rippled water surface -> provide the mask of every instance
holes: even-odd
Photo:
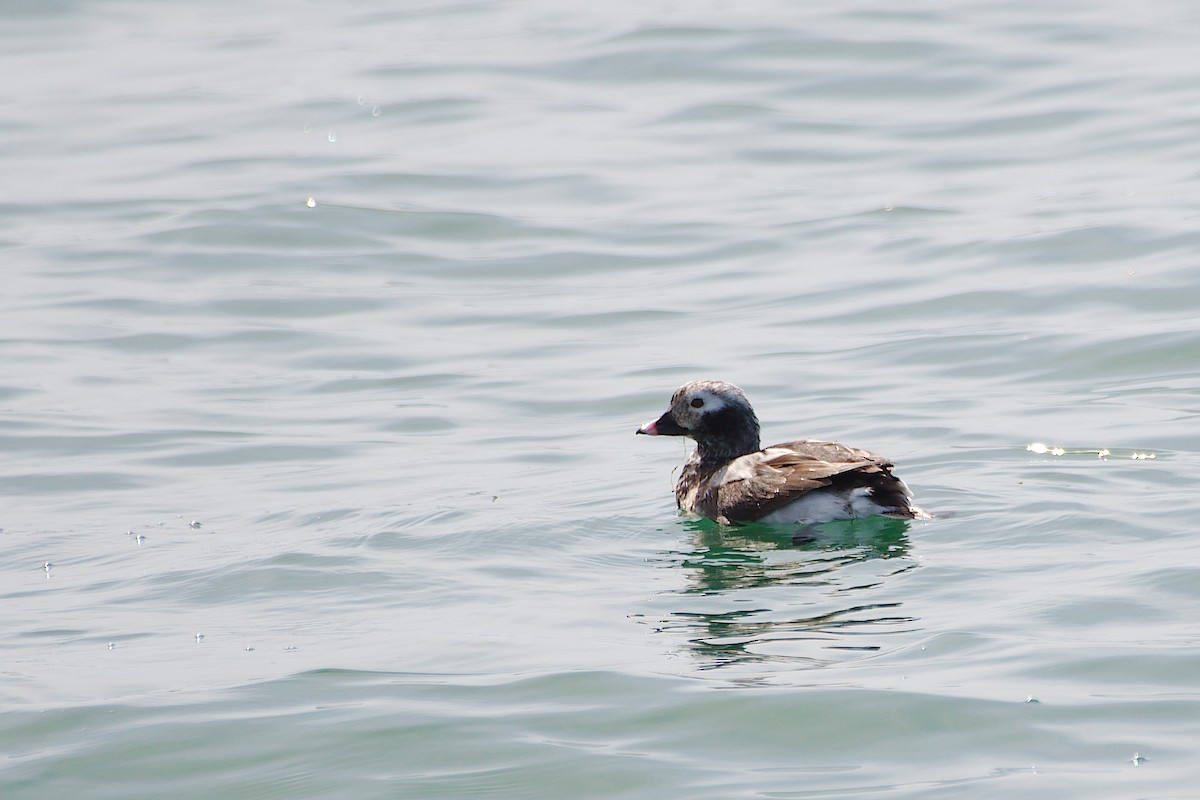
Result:
[[[1200,91],[1195,54],[1200,15],[1190,4],[1071,3],[603,4],[589,10],[563,3],[126,3],[10,2],[0,34],[3,291],[0,295],[0,793],[5,798],[772,798],[1189,797],[1200,778],[1200,500]],[[676,515],[671,493],[684,442],[632,436],[684,380],[717,376],[744,386],[771,441],[825,436],[888,454],[936,520],[831,523],[815,541],[766,525],[726,528]]]

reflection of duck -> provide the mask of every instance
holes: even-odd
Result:
[[[908,521],[878,517],[829,523],[795,538],[772,526],[752,524],[731,528],[703,519],[683,523],[691,532],[691,546],[672,555],[686,575],[686,588],[676,596],[661,629],[686,636],[687,648],[705,669],[783,662],[818,666],[880,649],[879,635],[913,632],[917,620],[900,612],[901,603],[887,593],[890,578],[918,566],[909,558]]]
[[[910,546],[907,534],[909,522],[877,516],[873,519],[831,522],[818,528],[806,528],[794,535],[782,535],[778,527],[753,524],[724,529],[705,519],[686,523],[692,530],[693,549],[683,555],[682,565],[688,569],[688,592],[708,594],[781,584],[828,583],[826,576],[849,564],[875,559],[889,559],[907,556]]]
[[[676,391],[665,414],[638,429],[637,433],[651,435],[683,435],[694,439],[698,446],[686,463],[676,488],[676,499],[681,509],[726,523],[733,522],[815,523],[880,515],[908,519],[929,519],[929,515],[912,504],[912,493],[902,480],[892,474],[892,464],[880,455],[830,442],[799,440],[760,449],[759,422],[741,388],[719,381],[692,381]]]

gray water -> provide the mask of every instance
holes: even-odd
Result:
[[[1200,500],[1200,268],[1200,11],[1183,2],[725,4],[381,3],[7,2],[0,31],[0,232],[5,278],[0,298],[0,796],[13,798],[769,798],[1194,797],[1200,773]],[[813,543],[765,526],[727,529],[676,515],[671,490],[686,445],[632,435],[686,379],[718,376],[745,388],[771,441],[828,437],[889,455],[935,521],[834,523]]]

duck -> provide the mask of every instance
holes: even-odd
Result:
[[[680,510],[727,525],[754,522],[809,525],[878,515],[911,520],[931,519],[930,515],[915,505],[912,491],[893,471],[894,463],[880,455],[834,442],[801,439],[761,448],[759,420],[741,388],[720,380],[697,380],[684,384],[674,393],[666,411],[655,420],[639,427],[635,433],[650,436],[686,436],[697,444],[683,468],[674,493]]]

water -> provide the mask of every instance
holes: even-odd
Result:
[[[1189,5],[979,3],[792,7],[772,3],[608,4],[591,11],[533,0],[506,4],[285,4],[9,3],[0,33],[3,290],[0,312],[0,599],[0,789],[5,797],[453,798],[1188,797],[1200,775],[1197,482],[1200,98],[1193,53],[1200,17]],[[761,526],[726,530],[675,515],[670,489],[685,446],[632,436],[682,381],[719,376],[745,387],[771,441],[828,436],[890,455],[934,522],[833,524],[815,544]]]

